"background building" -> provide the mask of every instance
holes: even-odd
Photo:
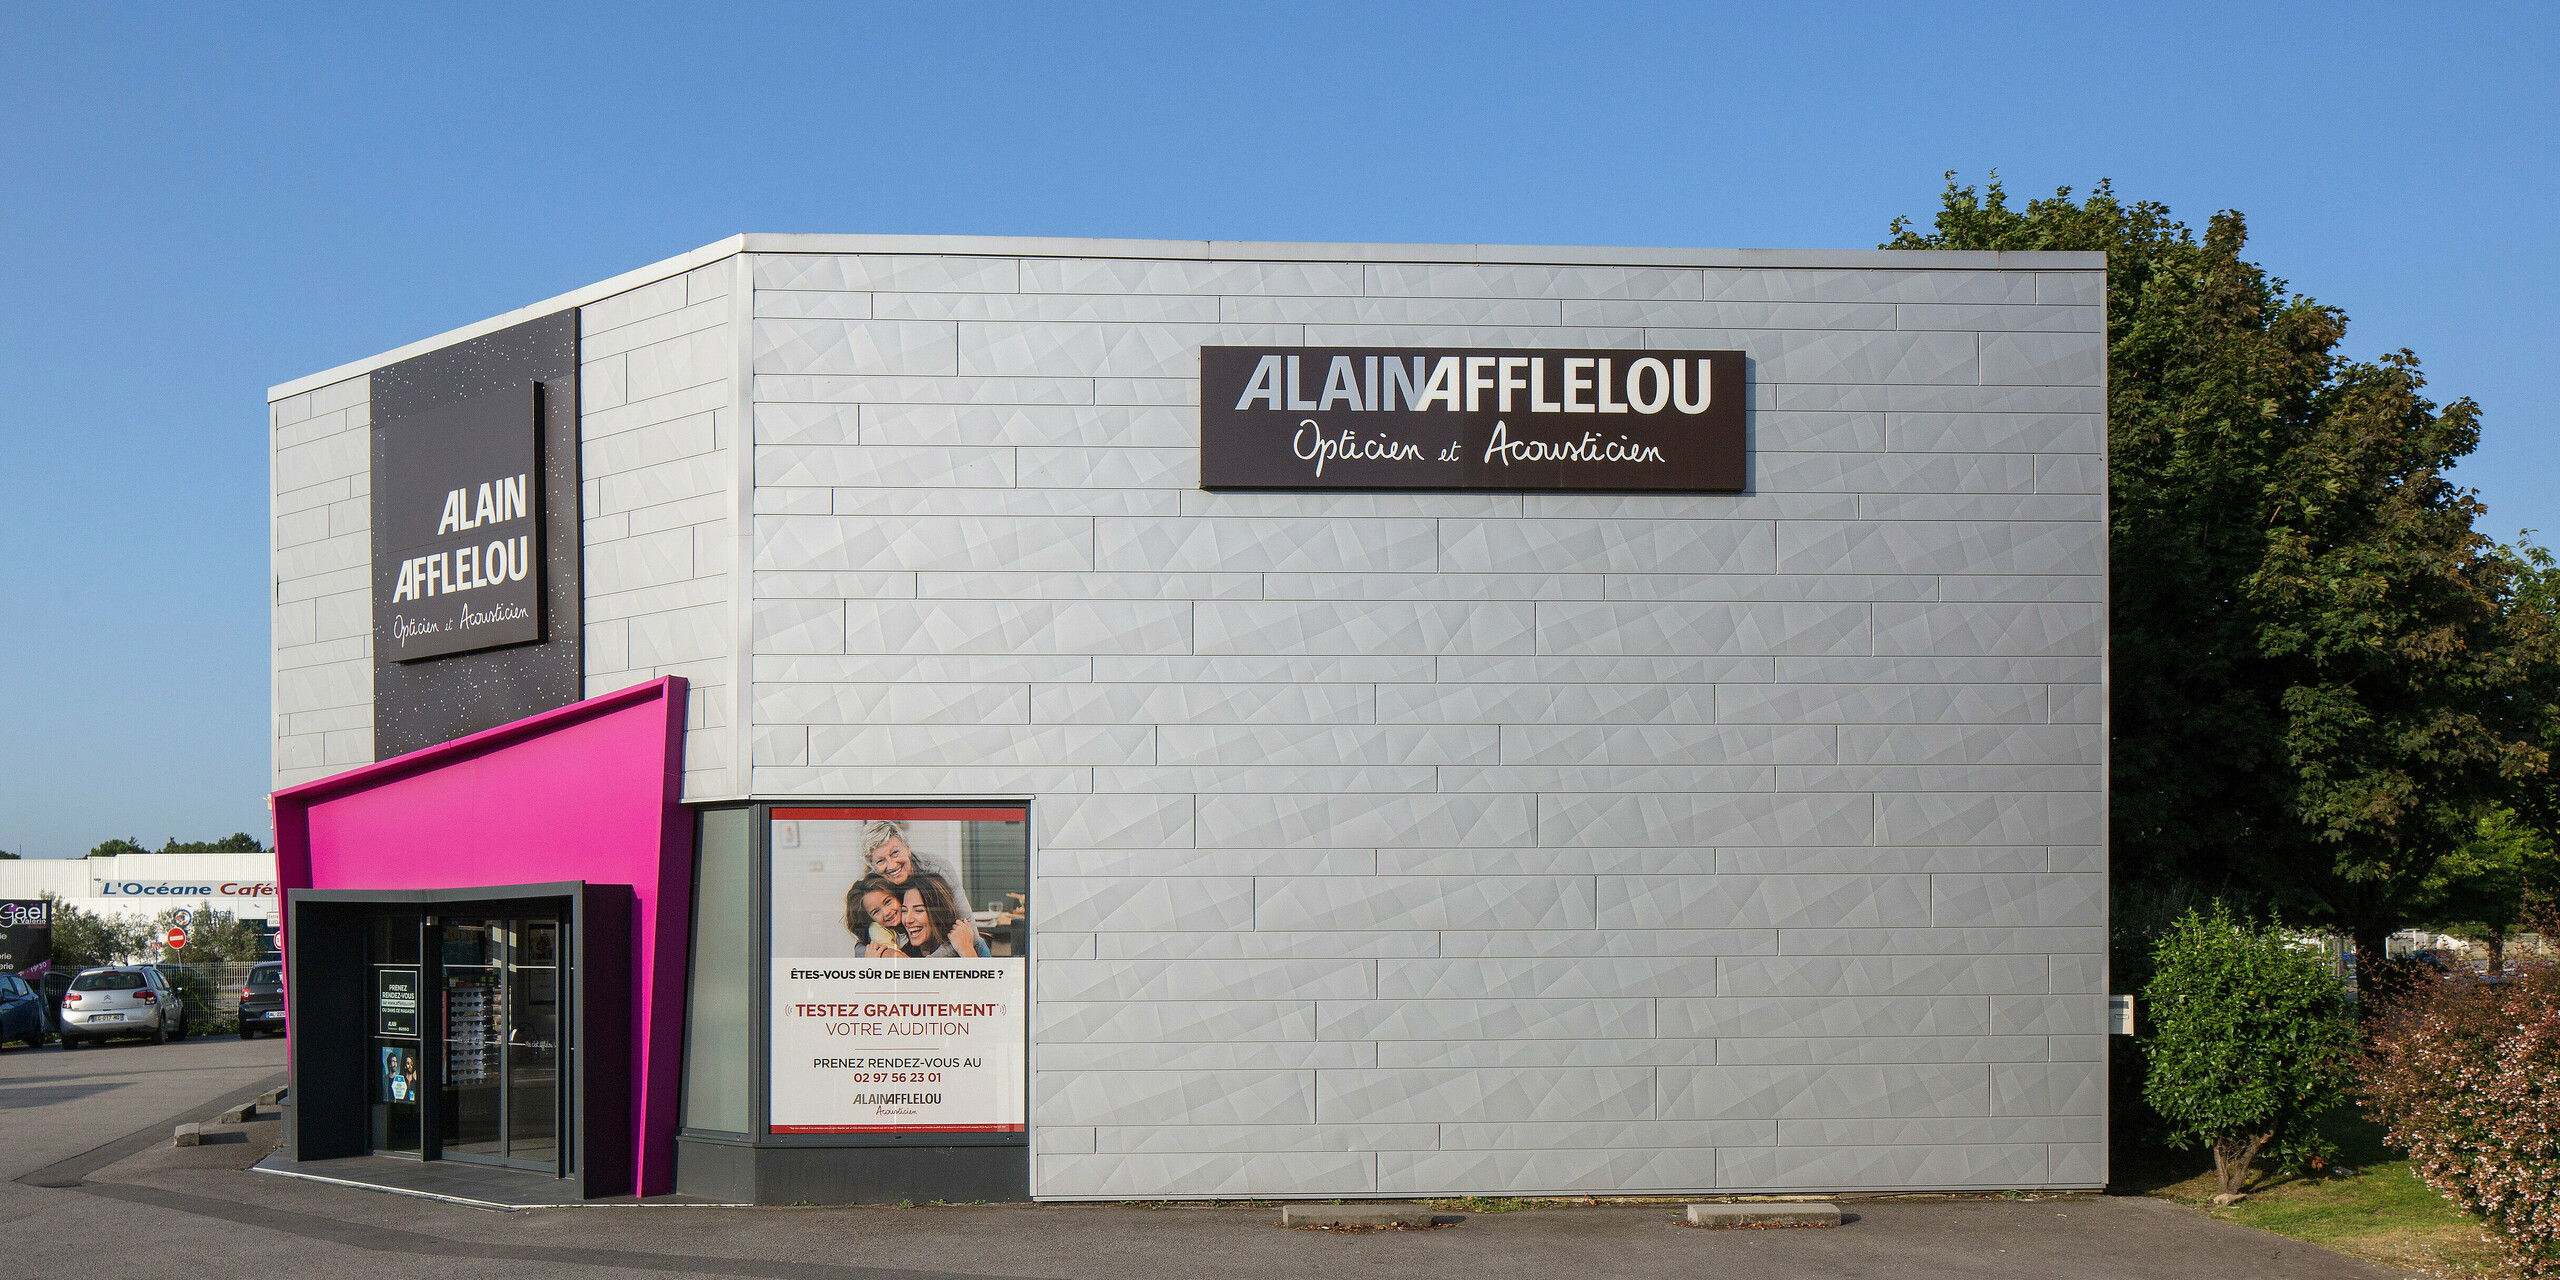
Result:
[[[120,855],[77,859],[27,859],[0,861],[0,900],[32,900],[51,893],[70,906],[95,914],[152,916],[170,907],[196,908],[207,901],[242,918],[273,922],[278,916],[274,856],[271,852]]]

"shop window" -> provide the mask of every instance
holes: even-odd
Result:
[[[751,1130],[751,1062],[744,1048],[750,1043],[755,959],[752,929],[752,810],[740,808],[704,811],[698,819],[687,1036],[683,1124],[694,1130],[744,1134]]]

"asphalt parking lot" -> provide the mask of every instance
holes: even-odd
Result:
[[[252,1280],[359,1275],[375,1280],[542,1276],[730,1276],[801,1280],[914,1280],[952,1276],[1063,1280],[1190,1280],[1200,1276],[1433,1277],[1460,1274],[1479,1280],[1726,1274],[1781,1280],[1846,1277],[2330,1278],[2352,1280],[2396,1273],[2141,1197],[1846,1201],[1852,1221],[1837,1230],[1699,1231],[1675,1225],[1676,1205],[1595,1206],[1494,1214],[1446,1214],[1436,1230],[1349,1234],[1280,1229],[1272,1208],[1104,1205],[806,1208],[593,1207],[499,1213],[247,1172],[279,1138],[276,1115],[212,1130],[204,1147],[171,1149],[169,1125],[209,1117],[219,1100],[268,1086],[282,1066],[282,1041],[219,1038],[168,1045],[0,1052],[0,1280],[124,1280],[153,1273]]]

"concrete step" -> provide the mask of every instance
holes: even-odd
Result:
[[[1436,1214],[1427,1206],[1400,1204],[1349,1204],[1345,1205],[1293,1205],[1282,1208],[1281,1224],[1286,1227],[1427,1227],[1433,1225]]]
[[[1841,1212],[1835,1204],[1802,1202],[1763,1202],[1724,1204],[1693,1203],[1686,1206],[1686,1221],[1690,1226],[1713,1229],[1791,1227],[1838,1227],[1841,1222]]]

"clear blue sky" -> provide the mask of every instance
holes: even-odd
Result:
[[[1872,247],[1894,214],[1929,214],[1944,171],[1999,172],[2020,196],[2111,176],[2124,196],[2161,200],[2195,225],[2225,206],[2249,214],[2255,258],[2352,318],[2351,351],[2417,350],[2440,396],[2470,395],[2486,408],[2487,443],[2459,475],[2489,502],[2489,531],[2559,530],[2554,251],[2544,226],[2554,202],[2560,11],[2537,6],[1652,5],[675,6],[13,6],[0,48],[0,231],[14,248],[0,298],[0,849],[72,855],[105,838],[267,834],[268,631],[263,389],[747,230],[1246,239],[1805,247]]]

